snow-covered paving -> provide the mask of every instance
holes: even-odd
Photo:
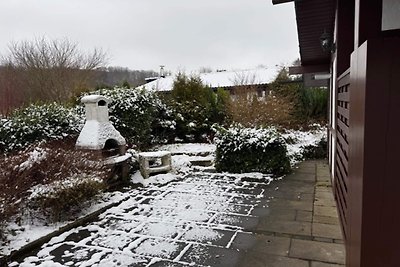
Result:
[[[100,216],[98,221],[86,226],[74,229],[54,238],[42,247],[39,252],[24,259],[22,263],[13,262],[10,266],[165,266],[170,263],[197,266],[207,265],[209,254],[202,252],[215,249],[229,249],[237,233],[257,223],[257,216],[252,214],[254,208],[260,205],[260,198],[265,198],[264,188],[273,180],[268,176],[257,173],[236,175],[228,174],[196,172],[188,175],[179,181],[175,181],[163,186],[151,185],[129,191],[130,197],[119,205],[108,210]]]
[[[228,251],[238,232],[245,231],[247,226],[255,223],[258,219],[253,212],[260,203],[260,199],[269,198],[264,193],[264,189],[271,181],[270,177],[259,173],[237,175],[205,172],[214,168],[210,167],[192,166],[192,162],[203,160],[213,161],[215,145],[209,144],[176,144],[164,146],[160,149],[172,152],[172,162],[174,173],[155,175],[146,180],[137,172],[132,178],[133,183],[142,183],[145,187],[122,193],[117,192],[104,196],[104,200],[90,208],[91,212],[110,203],[125,200],[118,206],[110,209],[100,216],[100,220],[88,226],[69,231],[45,244],[37,254],[24,259],[20,266],[167,266],[193,265],[197,266],[208,265],[205,256],[218,249]],[[11,225],[17,234],[11,238],[9,245],[1,250],[6,255],[12,250],[17,249],[29,242],[53,231],[63,225],[55,224],[44,226],[39,224],[29,225]],[[295,155],[301,155],[302,146],[315,145],[326,136],[326,130],[321,129],[310,132],[290,131],[283,135],[285,139],[292,139],[288,144],[288,152],[292,159],[292,164],[299,160]],[[10,266],[19,266],[16,262]],[[82,213],[87,214],[89,209]]]

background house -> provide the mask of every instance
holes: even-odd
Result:
[[[291,73],[300,74],[330,72],[330,120],[329,124],[330,150],[330,162],[334,191],[346,246],[346,266],[399,266],[400,238],[400,211],[398,207],[400,200],[400,177],[397,165],[399,161],[400,141],[400,88],[398,79],[400,72],[400,0],[304,0],[294,1],[296,15],[301,61],[301,65],[290,69]],[[288,0],[273,0],[274,5],[292,1]]]
[[[236,71],[230,71],[222,70],[214,72],[197,74],[205,85],[207,85],[214,90],[222,88],[230,92],[233,97],[237,91],[247,90],[255,93],[260,97],[265,96],[268,92],[268,84],[274,81],[280,69],[277,67],[272,68],[260,68]],[[160,92],[170,92],[173,88],[173,84],[176,76],[166,76],[164,77],[160,77],[137,88],[143,88]]]

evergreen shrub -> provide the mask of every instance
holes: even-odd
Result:
[[[274,82],[270,84],[271,90],[275,92],[277,96],[282,97],[291,103],[292,108],[290,113],[297,122],[296,124],[304,126],[314,121],[326,121],[328,112],[328,90],[323,87],[310,87],[312,88],[305,87],[303,82],[295,82],[290,77],[287,68],[282,68]]]
[[[0,119],[0,152],[8,152],[22,149],[35,142],[46,140],[58,140],[73,136],[77,136],[83,124],[84,119],[83,115],[83,110],[79,108],[68,108],[56,103],[52,103],[50,104],[33,104],[25,108],[17,110],[7,119]]]
[[[328,147],[327,142],[325,138],[323,138],[315,145],[311,145],[303,147],[302,148],[303,150],[302,154],[304,159],[326,159],[328,154]]]
[[[154,143],[161,143],[165,142],[173,136],[175,131],[175,123],[172,112],[161,100],[156,93],[149,91],[140,89],[120,88],[115,88],[111,89],[101,89],[91,94],[100,94],[113,100],[109,106],[110,114],[110,120],[118,131],[125,137],[128,143],[140,148],[144,148]]]
[[[204,141],[213,133],[212,126],[215,123],[223,124],[226,118],[227,106],[230,100],[229,94],[222,89],[218,89],[216,93],[208,86],[203,84],[202,80],[196,76],[189,77],[182,73],[179,73],[175,79],[169,103],[174,111],[176,123],[176,134],[181,140],[198,142]]]
[[[284,140],[275,128],[245,128],[239,125],[235,125],[227,129],[220,127],[216,129],[216,167],[217,171],[223,171],[236,173],[255,172],[260,172],[270,174],[277,176],[290,172],[290,160],[287,151],[286,144]]]
[[[316,88],[301,88],[300,95],[301,107],[299,111],[301,114],[307,118],[316,119],[326,119],[328,112],[328,90],[325,88],[314,87]]]

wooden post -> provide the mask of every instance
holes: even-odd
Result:
[[[354,41],[354,49],[356,49],[362,45],[365,41],[371,38],[376,38],[382,35],[381,31],[382,19],[382,0],[355,0],[355,8]]]

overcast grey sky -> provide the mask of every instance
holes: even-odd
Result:
[[[210,67],[214,69],[241,69],[252,68],[261,64],[268,66],[290,62],[299,57],[294,10],[293,4],[272,6],[271,0],[107,0],[0,0],[0,53],[5,53],[8,44],[12,41],[24,40],[44,36],[51,38],[67,38],[76,43],[83,49],[90,49],[96,47],[104,49],[110,57],[109,65],[128,67],[132,69],[158,69],[160,64],[166,65],[166,69],[174,71],[180,69],[189,71],[204,67]]]

